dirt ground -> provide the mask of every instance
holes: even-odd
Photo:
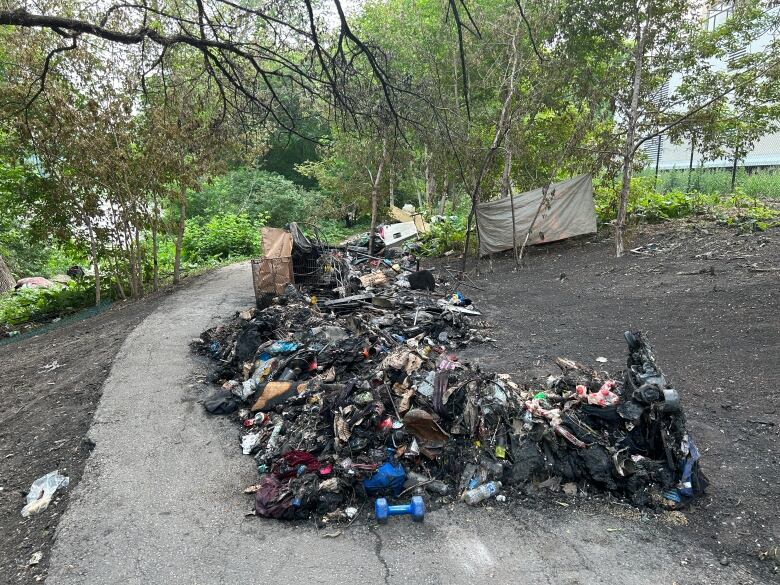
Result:
[[[137,302],[117,303],[108,310],[92,318],[68,323],[49,332],[0,347],[0,482],[0,584],[33,583],[45,578],[55,528],[68,503],[69,495],[81,476],[91,448],[85,437],[101,394],[101,389],[115,356],[129,332],[158,306],[164,292]],[[31,483],[37,478],[56,469],[70,478],[69,489],[58,490],[48,510],[36,516],[22,519],[20,512]],[[35,552],[43,552],[42,560],[36,565],[27,566]]]
[[[777,390],[780,341],[780,230],[742,236],[732,229],[707,223],[679,222],[642,228],[633,238],[630,248],[639,250],[618,260],[610,254],[612,243],[603,236],[533,248],[526,267],[514,272],[513,259],[505,257],[480,264],[481,276],[471,276],[480,290],[464,285],[461,290],[473,299],[491,325],[496,344],[469,347],[467,353],[492,370],[519,373],[519,377],[542,376],[556,372],[555,356],[564,356],[593,365],[599,355],[608,358],[604,370],[618,372],[625,365],[626,347],[622,334],[627,328],[647,333],[663,371],[680,392],[689,428],[701,452],[703,468],[711,483],[708,495],[685,514],[688,524],[675,529],[677,537],[714,549],[724,565],[737,559],[770,579],[777,578],[780,562],[780,515],[776,512],[780,494],[780,394]]]
[[[715,550],[723,563],[740,562],[770,580],[777,578],[780,521],[775,504],[780,496],[780,462],[776,448],[780,427],[776,370],[780,362],[780,231],[741,236],[732,229],[706,224],[678,222],[641,228],[630,245],[644,248],[616,261],[610,243],[602,236],[532,249],[527,267],[515,273],[511,258],[495,259],[492,273],[483,261],[481,276],[471,276],[479,290],[465,286],[461,288],[482,310],[498,343],[470,347],[466,354],[499,371],[542,376],[555,370],[554,357],[561,355],[592,364],[598,355],[609,359],[603,368],[619,372],[625,361],[624,329],[640,329],[651,337],[661,366],[680,391],[691,430],[702,454],[703,467],[711,482],[709,495],[685,514],[687,524],[662,532]],[[128,333],[159,305],[159,297],[114,308],[89,320],[71,323],[53,331],[0,348],[1,395],[0,414],[0,583],[33,583],[45,577],[54,531],[72,490],[80,478],[91,447],[84,440],[111,363]],[[56,468],[70,477],[71,487],[58,493],[48,511],[26,520],[19,513],[32,480]],[[579,506],[584,514],[614,514],[618,504],[603,512],[604,502],[582,502]],[[26,567],[31,555],[43,551],[43,560],[36,566]],[[56,360],[60,367],[43,368]]]

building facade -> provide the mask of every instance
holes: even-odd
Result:
[[[691,165],[695,168],[731,168],[735,162],[731,159],[723,159],[702,161],[702,155],[688,143],[674,144],[664,134],[648,142],[644,145],[649,167],[661,170],[688,169]],[[780,167],[780,132],[763,135],[756,143],[752,151],[738,161],[739,165],[749,168],[772,167]],[[729,61],[739,58],[749,53],[763,52],[768,45],[776,39],[776,32],[768,31],[745,47],[729,55],[728,60],[714,62],[716,69],[726,70]],[[713,3],[702,17],[703,25],[712,30],[723,23],[733,13],[734,1]],[[675,90],[681,81],[681,76],[673,76],[662,91],[667,93]],[[770,0],[766,3],[768,11],[780,12],[780,0]]]

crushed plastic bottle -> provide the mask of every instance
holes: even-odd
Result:
[[[491,481],[468,491],[464,494],[463,499],[467,505],[474,505],[493,496],[499,491],[502,486],[501,481]]]

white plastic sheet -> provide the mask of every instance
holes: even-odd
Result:
[[[66,487],[69,483],[69,478],[60,474],[57,469],[39,478],[34,481],[26,498],[27,503],[23,508],[21,513],[24,518],[44,511],[49,505],[56,490],[61,487]]]

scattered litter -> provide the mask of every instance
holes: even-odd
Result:
[[[501,489],[502,485],[500,481],[490,482],[486,483],[466,492],[463,497],[463,501],[469,505],[474,505],[493,496]]]
[[[62,367],[62,364],[59,364],[58,360],[56,359],[50,363],[43,366],[39,372],[40,373],[46,372],[50,372]]]
[[[576,483],[572,482],[568,482],[562,485],[562,491],[567,495],[572,496],[576,496],[578,493],[578,488]]]
[[[27,565],[29,566],[33,566],[38,565],[41,561],[43,557],[43,553],[40,551],[36,551],[38,552],[33,553],[30,558]]]
[[[608,359],[606,357],[600,356],[596,358],[596,361],[600,363],[607,363],[608,361]]]
[[[23,517],[28,517],[40,513],[47,509],[56,490],[61,487],[66,488],[69,483],[69,478],[60,474],[56,470],[39,478],[34,481],[26,498],[27,503],[20,512]]]
[[[324,533],[321,535],[325,538],[335,538],[339,537],[342,533],[343,532],[339,530],[334,532]]]

